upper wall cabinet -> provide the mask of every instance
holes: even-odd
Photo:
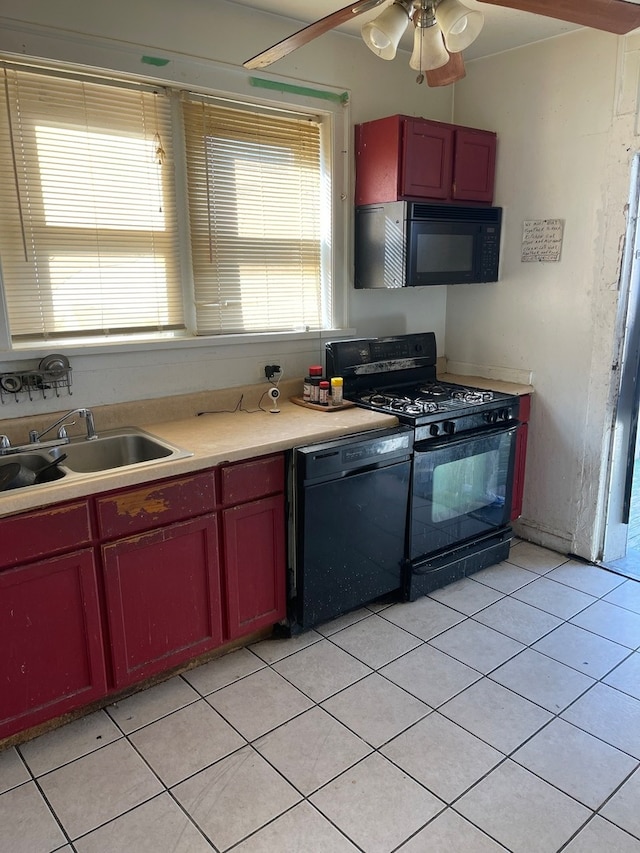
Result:
[[[361,124],[356,126],[356,183],[355,200],[356,206],[367,204],[426,198],[444,201],[467,201],[491,204],[493,200],[496,146],[496,133],[406,116],[397,115]]]

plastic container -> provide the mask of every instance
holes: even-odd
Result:
[[[311,402],[311,376],[306,376],[303,383],[303,400],[307,402]]]
[[[331,406],[341,406],[343,403],[343,377],[331,377]]]
[[[319,386],[321,381],[320,377],[314,376],[310,376],[310,398],[309,402],[317,404],[319,402],[320,390]]]
[[[313,365],[308,368],[308,376],[304,378],[303,389],[303,400],[307,402],[318,403],[319,399],[319,383],[322,377],[323,369],[321,365]]]

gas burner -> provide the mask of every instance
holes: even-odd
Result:
[[[387,405],[389,401],[388,397],[382,394],[375,394],[371,395],[362,397],[364,401],[370,403],[371,405],[382,406]]]
[[[472,390],[466,389],[457,390],[452,392],[451,397],[456,400],[471,404],[492,401],[494,398],[494,393],[491,391],[476,389]]]
[[[450,396],[450,390],[437,383],[429,383],[420,387],[419,392],[427,395],[432,398],[446,398]]]
[[[412,404],[410,399],[406,398],[393,398],[389,400],[387,405],[390,409],[395,411],[406,412],[410,411],[410,407]]]
[[[410,399],[402,396],[392,391],[384,392],[376,392],[362,395],[361,399],[365,404],[378,407],[383,407],[404,412],[406,406],[411,403]]]
[[[413,414],[429,414],[436,413],[442,410],[442,407],[437,403],[431,400],[426,400],[419,397],[415,399],[413,405],[413,410],[406,410]]]

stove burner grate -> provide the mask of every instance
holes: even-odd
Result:
[[[451,395],[452,399],[470,404],[493,401],[494,395],[492,391],[488,391],[477,389],[462,389],[457,391],[453,391]]]
[[[429,383],[420,386],[419,393],[426,395],[432,398],[449,398],[451,391],[443,385],[436,383]]]
[[[445,409],[442,406],[433,400],[425,400],[418,397],[412,404],[415,410],[408,413],[423,414],[427,414],[436,413]]]
[[[475,388],[471,386],[462,386],[425,380],[408,388],[372,388],[359,394],[359,400],[364,406],[415,419],[425,418],[429,416],[447,414],[454,416],[463,415],[466,408],[493,401],[495,396],[493,391]]]

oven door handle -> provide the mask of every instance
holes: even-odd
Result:
[[[510,419],[499,426],[491,427],[480,427],[472,430],[468,430],[459,434],[447,435],[436,438],[427,439],[414,443],[414,453],[429,452],[445,447],[449,447],[477,438],[489,438],[511,432],[515,433],[520,425],[520,422],[514,419]]]

